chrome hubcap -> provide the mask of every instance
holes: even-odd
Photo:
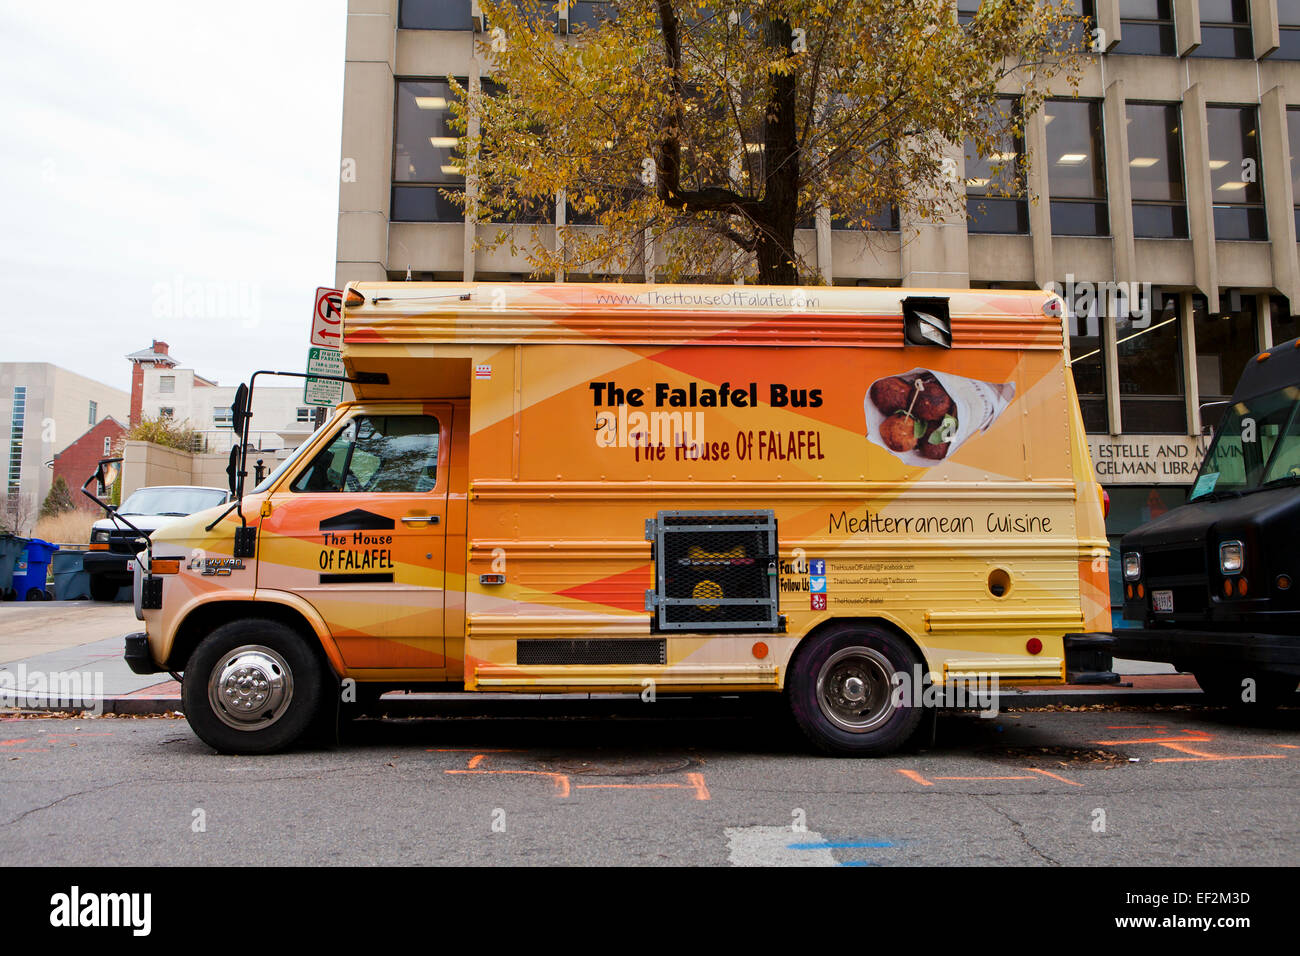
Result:
[[[220,720],[232,728],[247,731],[264,729],[279,720],[292,699],[293,691],[292,674],[286,662],[276,651],[261,645],[248,645],[230,651],[213,668],[208,686],[209,701]]]
[[[822,666],[817,676],[816,691],[818,704],[824,716],[839,729],[854,733],[864,733],[876,729],[888,720],[894,709],[894,687],[890,680],[895,668],[884,655],[872,648],[857,647],[842,649],[831,656]]]

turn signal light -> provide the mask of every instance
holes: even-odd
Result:
[[[94,551],[105,551],[109,550],[109,545],[106,543],[90,543],[87,550]]]
[[[1231,597],[1232,593],[1232,580],[1224,580],[1224,590],[1225,596]]]
[[[1144,589],[1144,585],[1138,583],[1137,590],[1137,595],[1139,598],[1143,598],[1145,593]]]
[[[1277,588],[1284,591],[1289,590],[1292,584],[1291,578],[1287,575],[1283,574],[1278,576],[1276,583]]]
[[[180,559],[155,559],[150,565],[150,570],[152,574],[176,574],[180,572]]]
[[[1248,589],[1247,580],[1243,577],[1238,579],[1237,587],[1238,595],[1241,596],[1245,596]]]

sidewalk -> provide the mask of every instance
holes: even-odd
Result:
[[[38,693],[28,695],[42,701],[25,709],[74,711],[91,710],[122,714],[158,714],[181,709],[180,685],[166,675],[135,675],[122,659],[124,635],[143,629],[129,605],[76,602],[0,604],[0,675],[7,671],[13,677],[5,678],[6,692],[21,678]],[[1116,660],[1115,669],[1122,677],[1121,685],[1073,685],[1042,687],[1001,687],[999,707],[1078,706],[1099,704],[1198,703],[1202,696],[1192,676],[1175,673],[1170,665]],[[389,695],[390,709],[412,715],[436,705],[473,700],[488,701],[621,699],[638,695],[600,694],[529,695],[495,693],[485,694],[424,693]],[[58,684],[51,683],[48,675],[57,675]],[[77,693],[65,693],[70,685]]]

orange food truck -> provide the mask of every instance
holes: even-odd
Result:
[[[915,734],[925,711],[917,684],[948,687],[972,675],[1019,684],[1111,679],[1109,654],[1078,632],[1099,631],[1110,621],[1102,494],[1094,479],[1066,353],[1061,300],[1047,292],[859,288],[398,282],[349,284],[344,296],[341,350],[354,397],[263,481],[245,490],[241,449],[231,455],[233,504],[179,520],[154,534],[137,575],[137,611],[147,630],[127,638],[126,658],[136,672],[183,672],[184,713],[198,736],[221,752],[269,752],[293,744],[317,718],[395,688],[507,692],[784,693],[795,720],[818,749],[836,754],[887,754]],[[247,427],[247,399],[236,400],[236,428]]]

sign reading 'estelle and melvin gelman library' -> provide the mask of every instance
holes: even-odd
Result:
[[[1103,484],[1191,484],[1210,441],[1209,436],[1200,438],[1172,435],[1125,435],[1121,436],[1089,436],[1089,445],[1096,479]]]

